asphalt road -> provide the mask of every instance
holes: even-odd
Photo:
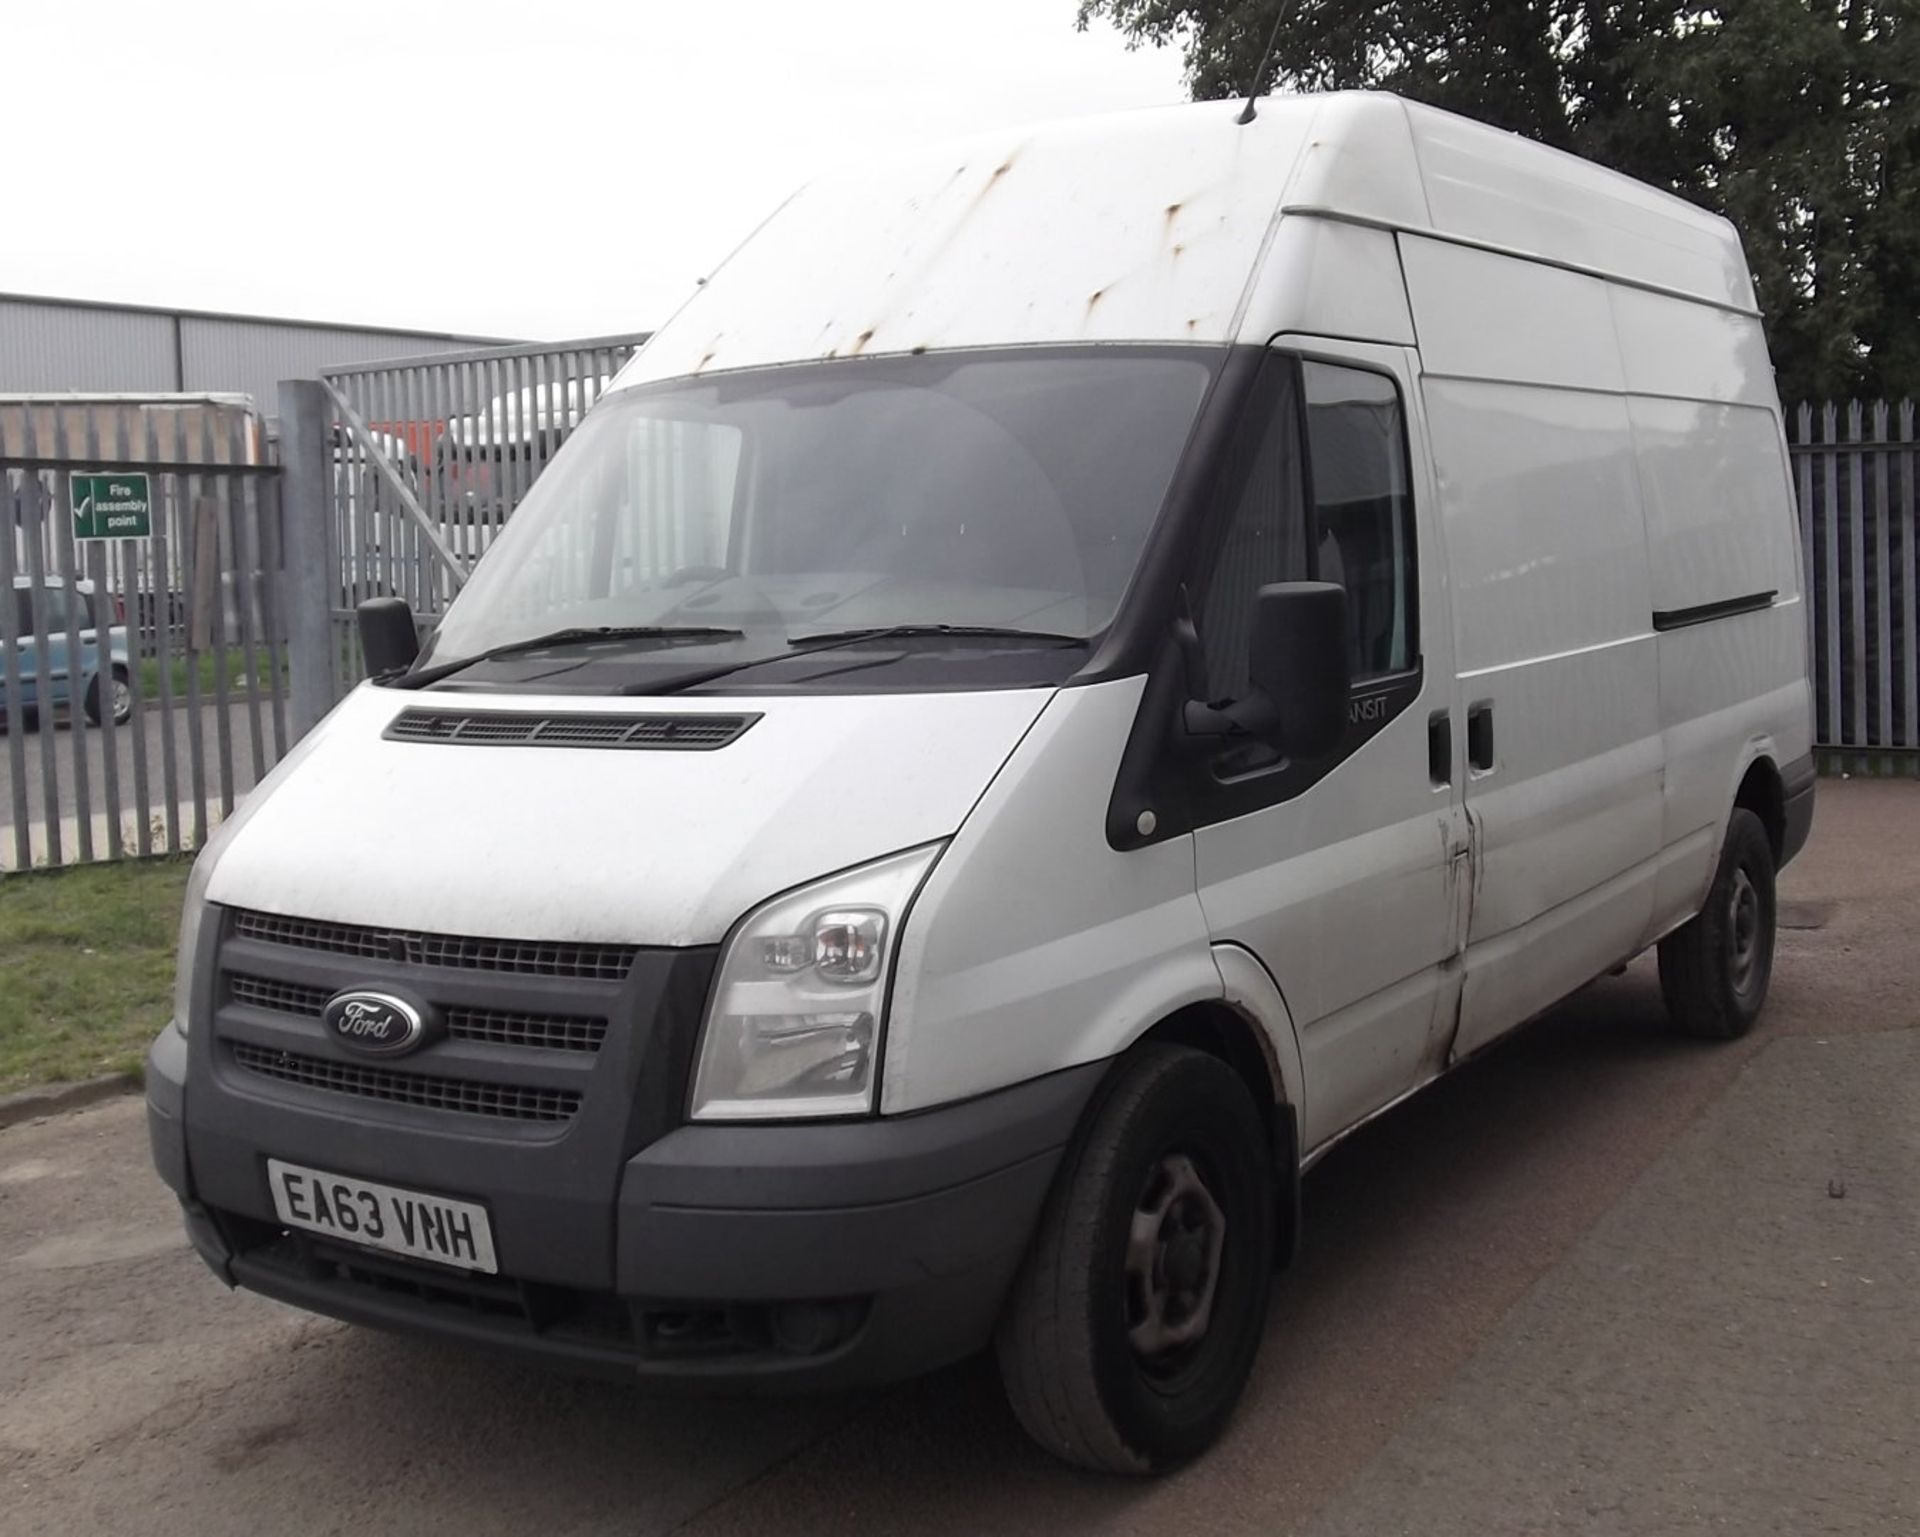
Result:
[[[139,1106],[131,1100],[0,1133],[0,1533],[307,1533],[782,1534],[855,1532],[1386,1534],[1912,1533],[1920,1530],[1920,849],[1920,783],[1823,783],[1813,847],[1783,880],[1784,931],[1769,1013],[1749,1040],[1714,1048],[1669,1039],[1648,965],[1608,982],[1347,1142],[1307,1179],[1308,1236],[1300,1264],[1277,1282],[1263,1361],[1225,1442],[1197,1465],[1159,1484],[1106,1480],[1062,1470],[1024,1443],[983,1361],[887,1393],[819,1402],[653,1401],[619,1385],[572,1382],[426,1344],[365,1333],[221,1290],[184,1247],[165,1193],[147,1170]]]
[[[136,754],[144,756],[147,779],[146,811],[149,817],[161,815],[167,802],[166,757],[168,741],[172,741],[176,805],[193,803],[193,742],[198,738],[208,809],[217,816],[224,786],[236,799],[263,777],[255,769],[255,709],[243,695],[225,706],[226,750],[221,745],[222,709],[208,699],[194,716],[177,700],[170,725],[155,701],[145,701],[139,719],[114,729],[118,805],[126,824],[142,809],[134,768]],[[0,869],[10,866],[14,840],[10,830],[16,822],[14,743],[18,741],[23,757],[28,824],[44,829],[47,810],[44,740],[53,746],[55,806],[69,825],[78,814],[76,756],[85,757],[91,811],[104,814],[108,804],[105,775],[105,730],[79,718],[69,725],[63,714],[50,727],[33,722],[0,724]],[[257,707],[260,762],[269,769],[276,760],[272,704],[263,694]],[[70,846],[74,835],[70,825],[65,837]],[[190,833],[190,811],[182,825]]]

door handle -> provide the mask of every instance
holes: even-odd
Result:
[[[1494,766],[1494,737],[1493,704],[1489,700],[1470,706],[1468,713],[1468,735],[1467,739],[1469,766],[1473,771],[1482,773],[1491,771]]]
[[[1447,708],[1430,712],[1428,730],[1429,775],[1431,784],[1437,788],[1451,784],[1452,751],[1451,746],[1451,713]]]

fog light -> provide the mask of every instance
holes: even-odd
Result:
[[[777,1304],[770,1309],[769,1325],[775,1346],[788,1353],[798,1355],[817,1355],[832,1349],[851,1336],[860,1321],[862,1309],[859,1303],[842,1301],[797,1301]]]

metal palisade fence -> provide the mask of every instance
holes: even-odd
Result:
[[[0,870],[196,848],[287,747],[286,659],[272,573],[280,570],[277,468],[269,461],[265,425],[245,396],[86,397],[0,397],[0,663],[0,777]]]
[[[321,381],[328,467],[325,517],[330,569],[339,572],[330,613],[335,698],[360,678],[361,660],[353,606],[370,595],[404,597],[424,623],[436,619],[545,466],[645,337],[625,334],[557,345],[504,348],[344,367],[327,371]]]
[[[1920,453],[1914,402],[1802,405],[1789,413],[1789,432],[1801,523],[1803,567],[1809,592],[1809,659],[1816,692],[1815,736],[1827,767],[1867,773],[1920,773],[1920,585],[1917,581],[1916,541],[1920,539]]]
[[[628,335],[555,346],[508,348],[338,369],[280,387],[277,463],[265,421],[245,397],[0,397],[0,828],[0,870],[190,850],[363,673],[353,607],[370,594],[397,593],[431,624],[588,408],[645,338]],[[1913,403],[1804,405],[1787,413],[1806,578],[1817,739],[1827,768],[1920,774],[1920,449]]]

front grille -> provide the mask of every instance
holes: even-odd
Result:
[[[414,709],[400,713],[383,733],[388,740],[498,746],[561,746],[618,749],[711,751],[732,743],[760,717],[756,714],[594,714],[548,715],[529,713]]]
[[[626,977],[637,954],[637,946],[480,938],[310,920],[238,909],[234,915],[234,934],[238,938],[297,948],[418,965],[619,982]]]
[[[230,1043],[234,1062],[246,1071],[300,1086],[369,1099],[492,1118],[562,1124],[574,1118],[582,1100],[579,1091],[481,1082],[403,1072],[368,1065],[338,1062],[237,1041]]]
[[[441,1010],[452,1038],[545,1049],[591,1052],[599,1051],[607,1031],[606,1019],[507,1010],[452,1006]],[[333,992],[323,987],[232,973],[227,977],[231,996],[237,1003],[270,1011],[319,1018]]]
[[[237,1003],[283,1013],[319,1017],[332,994],[326,988],[244,975],[229,976],[230,994]]]

